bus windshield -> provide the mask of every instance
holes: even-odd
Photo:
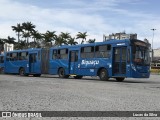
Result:
[[[149,48],[143,46],[135,45],[137,46],[133,46],[133,60],[135,64],[142,65],[149,65],[150,63],[150,53]]]

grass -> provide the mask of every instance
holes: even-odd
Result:
[[[160,69],[151,69],[150,71],[151,73],[155,73],[160,74]]]

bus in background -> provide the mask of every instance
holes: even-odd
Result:
[[[49,67],[49,74],[58,74],[60,78],[68,78],[69,76],[73,76],[75,77],[73,78],[80,79],[84,76],[98,76],[102,80],[107,80],[110,78],[114,78],[118,81],[122,81],[126,78],[128,77],[133,78],[149,78],[150,74],[150,58],[149,54],[150,44],[144,42],[139,40],[111,40],[103,42],[99,42],[88,44],[69,46],[65,46],[50,48]]]
[[[24,76],[30,75],[30,74],[35,76],[36,77],[40,76],[41,74],[41,70],[40,66],[41,60],[40,55],[41,53],[41,49],[27,49],[25,50],[18,50],[6,52],[4,65],[5,67],[4,69],[4,73],[9,73],[13,74],[26,75]]]
[[[0,74],[4,73],[4,55],[1,54],[0,57]]]

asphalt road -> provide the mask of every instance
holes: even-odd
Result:
[[[95,77],[86,77],[82,79],[77,80],[72,78],[68,79],[61,79],[55,76],[29,77],[23,77],[16,75],[0,75],[0,111],[60,111],[160,111],[160,75],[153,75],[148,79],[131,79],[127,78],[122,82],[117,82],[113,79],[106,81],[101,81]]]

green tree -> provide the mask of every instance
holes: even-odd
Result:
[[[23,32],[22,38],[25,38],[24,42],[25,41],[27,41],[28,37],[30,36],[29,33],[25,32]],[[28,42],[26,42],[26,43],[27,43]]]
[[[71,36],[70,37],[70,33],[66,32],[67,33],[61,32],[60,37],[67,41]]]
[[[17,41],[15,44],[14,49],[18,50],[21,49],[26,49],[27,48],[26,45],[26,40],[22,41],[21,39],[19,43]]]
[[[90,39],[86,42],[91,43],[95,43],[96,40],[94,39]]]
[[[68,44],[70,45],[74,45],[78,44],[78,42],[74,40],[76,39],[71,37],[68,39]]]
[[[61,46],[62,44],[66,44],[67,46],[67,41],[60,35],[58,36],[56,36],[55,41],[55,46]]]
[[[18,38],[18,42],[20,42],[20,34],[22,31],[22,27],[20,23],[17,23],[17,26],[11,26],[13,31],[15,31],[17,34]]]
[[[63,44],[67,45],[68,44],[68,40],[71,38],[70,33],[66,32],[67,33],[61,32],[60,35],[55,38],[55,45],[61,46]]]
[[[57,36],[55,33],[56,33],[56,31],[50,32],[52,31],[47,31],[45,32],[47,33],[43,34],[42,35],[44,39],[45,48],[46,47],[52,47],[52,43],[55,39]]]
[[[25,22],[23,23],[22,24],[23,34],[23,38],[25,36],[26,39],[27,37],[27,46],[29,42],[29,37],[31,37],[31,33],[34,31],[36,30],[34,30],[36,26],[34,25],[30,22]]]
[[[0,38],[0,54],[1,54],[3,50],[4,52],[4,45],[5,43],[3,38]]]
[[[15,44],[15,40],[17,40],[13,37],[8,36],[8,39],[6,39],[6,43],[11,44]]]
[[[41,42],[41,41],[43,37],[44,36],[40,35],[42,34],[37,31],[33,31],[32,33],[32,37],[34,41],[30,43],[30,46],[33,47],[40,48],[41,44],[40,46]]]
[[[4,39],[2,38],[0,38],[0,45],[3,44],[4,44]]]
[[[77,32],[79,33],[75,36],[77,36],[76,39],[82,39],[81,44],[85,43],[84,42],[85,40],[86,42],[86,39],[87,35],[88,37],[87,32],[81,33],[83,32]]]

